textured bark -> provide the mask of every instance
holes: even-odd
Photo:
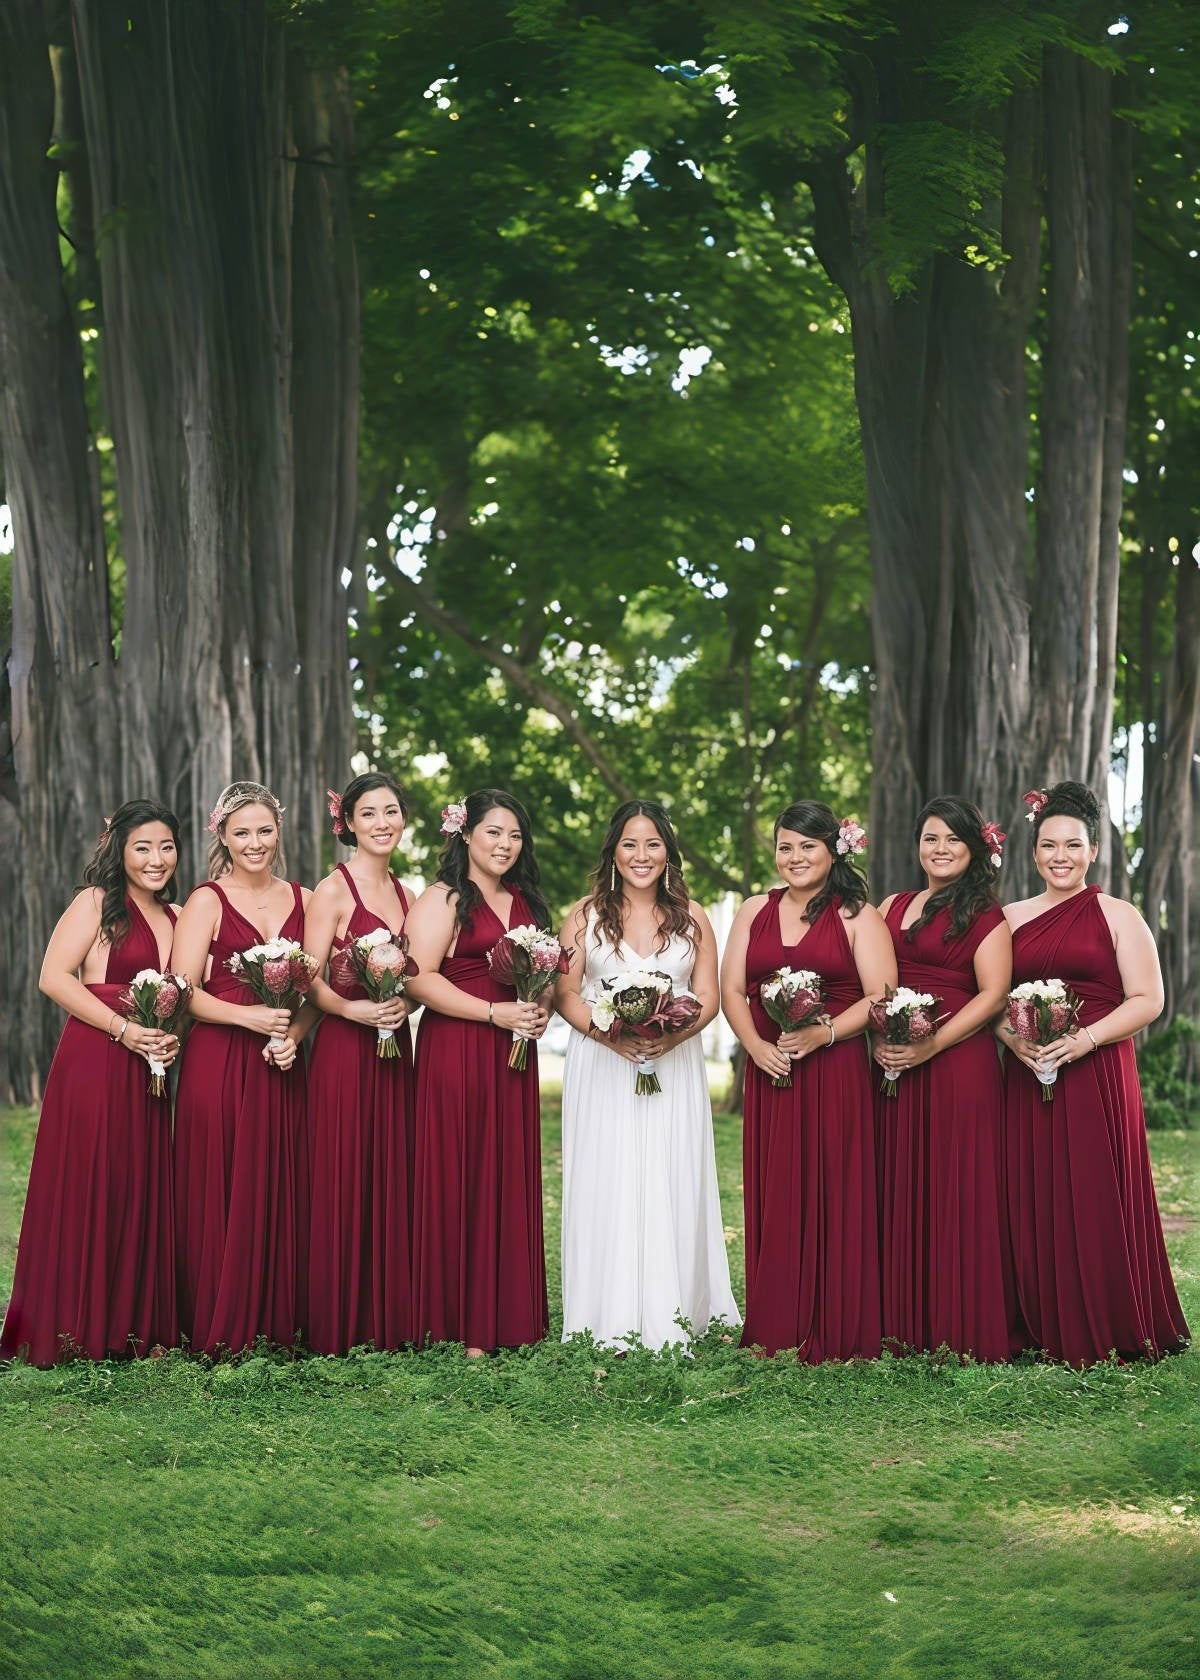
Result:
[[[1075,776],[1104,796],[1111,745],[1130,280],[1131,171],[1128,129],[1113,118],[1111,77],[1062,51],[1049,53],[1041,87],[1015,90],[994,125],[1006,159],[1003,200],[983,210],[999,233],[1008,260],[999,276],[945,252],[929,257],[904,295],[893,295],[880,269],[877,234],[889,208],[879,136],[920,104],[922,73],[891,38],[872,49],[874,74],[856,76],[855,126],[865,139],[865,166],[859,179],[838,159],[812,169],[817,252],[849,301],[855,348],[856,390],[864,443],[872,550],[874,669],[871,865],[877,892],[916,883],[912,824],[925,798],[961,790],[1020,840],[1020,793],[1031,784]],[[1043,220],[1048,294],[1035,540],[1030,521],[1028,351],[1043,270]],[[1015,896],[1033,885],[1029,849],[1016,842],[1009,847],[1005,888]]]
[[[1127,343],[1131,279],[1131,166],[1128,126],[1113,119],[1111,76],[1056,48],[1046,56],[1046,213],[1049,271],[1041,426],[1042,458],[1037,500],[1037,560],[1034,583],[1032,732],[1039,748],[1038,777],[1044,783],[1075,776],[1104,794],[1111,754],[1125,421],[1128,392]],[[1103,825],[1100,872],[1107,885],[1125,862],[1109,857],[1110,825]]]
[[[359,370],[358,280],[350,218],[347,166],[352,150],[349,94],[342,77],[291,64],[289,78],[294,153],[293,224],[293,339],[292,406],[295,463],[294,574],[301,666],[301,740],[311,746],[302,757],[295,797],[298,821],[290,832],[303,828],[302,855],[317,861],[326,829],[324,789],[345,786],[353,730],[348,683],[348,594],[341,577],[355,570],[357,550],[357,465]]]
[[[205,814],[221,785],[233,776],[275,778],[286,804],[295,746],[279,728],[271,688],[294,683],[295,647],[279,652],[293,625],[290,603],[269,573],[281,550],[270,535],[265,556],[253,544],[279,522],[291,533],[291,483],[278,434],[280,318],[272,240],[276,230],[263,177],[279,173],[282,131],[275,71],[258,8],[166,7],[151,0],[120,7],[78,0],[75,17],[104,296],[104,375],[116,449],[127,579],[121,670],[127,788],[162,798],[180,812],[188,839],[185,880],[200,872]],[[255,703],[265,703],[272,759],[264,763]]]
[[[54,117],[54,90],[41,8],[20,0],[0,3],[0,446],[14,528],[12,645],[9,653],[7,704],[15,788],[6,781],[3,796],[16,799],[18,846],[4,848],[0,882],[7,907],[3,983],[6,987],[5,1084],[22,1100],[32,1096],[58,1036],[58,1013],[43,1003],[35,987],[46,935],[68,900],[118,786],[118,740],[106,565],[96,477],[85,410],[79,340],[63,288],[56,216],[57,167],[46,158]]]
[[[343,572],[353,549],[357,388],[357,298],[344,166],[351,142],[348,90],[337,76],[289,63],[263,0],[184,5],[161,0],[74,0],[69,37],[56,4],[49,43],[38,4],[0,0],[0,438],[16,540],[11,705],[21,844],[8,884],[27,911],[4,969],[14,987],[8,1045],[12,1089],[26,1095],[47,1063],[56,1020],[31,1004],[41,949],[106,813],[121,796],[155,795],[178,810],[184,831],[183,889],[203,871],[205,814],[230,777],[261,776],[289,807],[289,870],[311,880],[321,866],[319,785],[344,779],[351,742]],[[83,143],[62,148],[61,166],[73,182],[70,237],[96,245],[80,254],[88,296],[102,295],[102,399],[115,446],[125,584],[119,670],[113,665],[105,554],[75,325],[63,287],[54,210],[58,167],[45,160],[55,108],[51,64],[57,73],[60,128]]]
[[[849,301],[855,345],[856,390],[864,444],[872,546],[874,671],[871,846],[872,883],[880,894],[916,883],[912,827],[923,801],[937,793],[961,791],[977,799],[989,816],[1009,819],[1027,758],[1029,529],[1025,498],[1027,430],[1024,357],[1034,301],[1039,250],[1036,208],[1031,205],[1035,148],[1033,99],[1016,97],[1007,115],[1009,173],[1001,217],[1011,261],[1002,278],[942,254],[929,260],[911,291],[896,297],[876,261],[873,233],[887,205],[877,149],[868,137],[866,170],[859,184],[840,163],[812,173],[818,252]],[[900,113],[887,100],[904,101],[895,74],[878,78],[889,95],[863,94],[874,102],[862,115],[867,136]]]

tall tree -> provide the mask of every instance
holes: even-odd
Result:
[[[351,134],[348,90],[334,62],[310,60],[260,0],[180,7],[165,0],[75,1],[69,12],[77,61],[67,42],[55,48],[65,110],[81,112],[82,135],[50,163],[50,57],[39,6],[6,5],[5,102],[5,282],[13,300],[3,347],[8,423],[1,437],[14,522],[14,659],[10,662],[20,822],[38,842],[17,854],[17,893],[27,906],[12,986],[22,1009],[32,994],[38,954],[104,812],[119,795],[150,792],[176,807],[184,823],[184,885],[203,863],[205,815],[219,786],[234,776],[268,779],[291,809],[289,865],[308,877],[320,866],[320,787],[343,776],[350,748],[344,580],[355,545],[358,326],[347,173]],[[111,622],[96,480],[80,373],[79,334],[64,287],[55,215],[56,193],[79,200],[86,181],[89,215],[69,218],[76,231],[95,224],[95,248],[82,256],[98,278],[100,307],[86,330],[99,334],[103,413],[111,430],[120,518],[117,564],[123,584],[120,625]],[[10,1082],[24,1095],[47,1060],[55,1023],[47,1009],[10,1041]]]

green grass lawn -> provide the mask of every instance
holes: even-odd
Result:
[[[134,1365],[0,1370],[0,1479],[6,1588],[0,1601],[0,1676],[272,1677],[471,1675],[689,1680],[736,1676],[957,1677],[1193,1677],[1200,1668],[1200,1619],[1195,1608],[1200,1362],[1194,1353],[1144,1368],[962,1367],[927,1358],[818,1369],[752,1360],[714,1333],[690,1361],[636,1354],[616,1362],[588,1347],[557,1344],[474,1363],[455,1350],[292,1362],[258,1357],[216,1368],[178,1355]],[[1152,1147],[1173,1262],[1193,1325],[1200,1317],[1195,1210],[1196,1135],[1154,1133]],[[34,1125],[29,1112],[7,1111],[0,1154],[0,1277],[7,1286]],[[719,1118],[718,1150],[735,1288],[742,1287],[739,1126]],[[555,1308],[560,1174],[557,1110],[545,1110],[547,1243]]]

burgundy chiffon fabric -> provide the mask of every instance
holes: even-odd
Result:
[[[175,1192],[178,1293],[181,1330],[196,1352],[239,1352],[260,1338],[290,1347],[304,1335],[304,1239],[308,1226],[308,1202],[305,1070],[302,1056],[286,1071],[267,1065],[262,1055],[267,1039],[247,1028],[197,1021],[186,1043],[176,1105]],[[217,882],[206,882],[195,890],[215,892],[222,902],[222,920],[210,950],[211,972],[203,987],[207,994],[242,1007],[258,1003],[253,991],[228,971],[229,956],[264,941],[262,933],[232,905]],[[300,886],[291,883],[295,902],[279,936],[300,941],[303,937],[303,902]]]
[[[877,1142],[881,1188],[883,1329],[888,1342],[905,1349],[934,1350],[943,1345],[985,1361],[1003,1360],[1019,1349],[1015,1289],[1007,1238],[1003,1138],[1004,1092],[1001,1062],[991,1030],[987,1027],[938,1053],[928,1062],[901,1075],[895,1098],[876,1094]],[[998,906],[983,910],[964,934],[946,941],[952,911],[944,908],[909,941],[901,927],[914,893],[897,894],[886,918],[897,956],[899,984],[943,998],[940,1013],[952,1017],[978,994],[973,962],[978,947],[1004,919]]]
[[[1176,1351],[1189,1335],[1169,1269],[1152,1180],[1141,1093],[1132,1041],[1104,1046],[1060,1070],[1052,1103],[1043,1103],[1037,1077],[1011,1056],[1006,1058],[1009,1215],[1020,1304],[1035,1345],[1076,1367],[1105,1359],[1111,1352],[1125,1358]],[[1091,1025],[1122,1002],[1123,990],[1110,932],[1095,887],[1089,887],[1019,927],[1014,934],[1014,984],[1046,977],[1065,980],[1083,1000],[1080,1022]]]
[[[94,1359],[145,1355],[154,1345],[172,1346],[179,1340],[175,1306],[169,1098],[150,1096],[148,1062],[100,1030],[72,1017],[65,1024],[46,1082],[21,1229],[12,1295],[0,1340],[0,1358],[22,1356],[43,1367],[80,1353]],[[109,949],[104,982],[86,988],[119,1015],[121,994],[138,971],[162,966],[155,935],[134,901],[126,900],[132,926],[124,941]]]
[[[814,1052],[792,1065],[792,1087],[779,1089],[751,1062],[746,1071],[744,1141],[747,1300],[742,1346],[760,1346],[770,1353],[795,1347],[805,1362],[878,1356],[882,1345],[876,1169],[871,1079],[861,1037]],[[759,1001],[758,985],[781,965],[813,970],[824,978],[827,1011],[833,1019],[862,998],[862,990],[837,900],[827,907],[797,945],[784,945],[778,917],[782,889],[774,889],[751,925],[747,954],[747,991],[757,1031],[771,1043],[780,1035]]]
[[[308,1099],[310,1150],[311,1220],[308,1253],[308,1343],[316,1353],[341,1354],[357,1344],[372,1343],[378,1349],[395,1349],[414,1339],[411,1276],[411,1193],[413,1158],[413,1061],[410,1029],[406,1021],[394,1034],[399,1054],[394,1060],[379,1058],[377,1029],[329,1014],[319,1023],[309,1066]],[[334,943],[334,957],[352,941],[388,924],[363,904],[349,869],[339,864],[355,903],[344,940]],[[339,961],[330,961],[330,987],[341,996],[360,1000],[368,994]],[[401,927],[409,908],[401,884],[393,876]]]
[[[446,1017],[426,1006],[418,1028],[416,1059],[416,1146],[414,1220],[414,1282],[417,1340],[454,1341],[488,1350],[531,1343],[545,1336],[548,1326],[542,1219],[539,1098],[536,1049],[531,1049],[524,1072],[510,1070],[511,1033],[487,1024]],[[455,952],[442,963],[441,973],[463,992],[494,1002],[512,1002],[516,992],[491,980],[485,956],[506,931],[496,914],[482,902],[459,932]],[[514,889],[509,927],[531,922],[534,917]]]

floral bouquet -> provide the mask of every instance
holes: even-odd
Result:
[[[244,981],[261,1001],[273,1008],[291,1010],[309,990],[317,967],[315,960],[296,942],[278,937],[230,956],[227,965],[230,971]],[[269,1042],[273,1049],[282,1048],[283,1040],[272,1036]]]
[[[660,970],[632,969],[617,977],[600,982],[600,993],[591,1003],[592,1023],[600,1034],[615,1042],[624,1034],[636,1039],[656,1041],[666,1033],[685,1030],[697,1020],[701,1011],[700,1000],[688,991],[675,992],[670,978]],[[660,1093],[661,1085],[656,1072],[640,1066],[635,1085],[635,1095]]]
[[[933,994],[918,992],[906,987],[888,988],[884,998],[873,1003],[868,1014],[868,1028],[889,1043],[906,1045],[921,1042],[932,1037],[944,1017],[938,1017],[936,1012],[943,1000]],[[884,1096],[893,1097],[897,1095],[900,1070],[885,1074],[880,1088]]]
[[[1007,1002],[1005,1031],[1038,1046],[1047,1045],[1065,1034],[1075,1033],[1082,1000],[1058,978],[1025,982],[1011,989]],[[1042,1101],[1051,1102],[1058,1071],[1055,1067],[1044,1071],[1034,1070],[1042,1088]]]
[[[783,966],[760,983],[759,998],[766,1013],[786,1033],[816,1022],[821,1017],[824,1002],[823,979],[816,972]],[[771,1084],[777,1088],[790,1088],[792,1084],[791,1070],[784,1074],[772,1077]]]
[[[408,940],[404,934],[393,934],[386,928],[381,927],[347,943],[335,960],[345,973],[357,979],[373,1002],[379,1003],[404,994],[408,977],[418,970],[408,955]],[[395,1059],[400,1055],[393,1028],[379,1027],[377,1031],[377,1056],[382,1059]]]
[[[127,1016],[142,1026],[159,1030],[165,1033],[174,1033],[184,1014],[193,989],[191,981],[180,975],[146,968],[135,975],[120,1000]],[[151,1074],[150,1093],[157,1097],[166,1095],[166,1065],[155,1057],[147,1057]]]
[[[492,978],[502,985],[514,987],[521,1002],[536,1002],[553,983],[556,976],[569,969],[569,954],[554,935],[532,924],[525,924],[509,930],[487,955]],[[514,1071],[523,1071],[527,1065],[528,1041],[521,1033],[513,1031],[514,1041],[508,1064]]]

